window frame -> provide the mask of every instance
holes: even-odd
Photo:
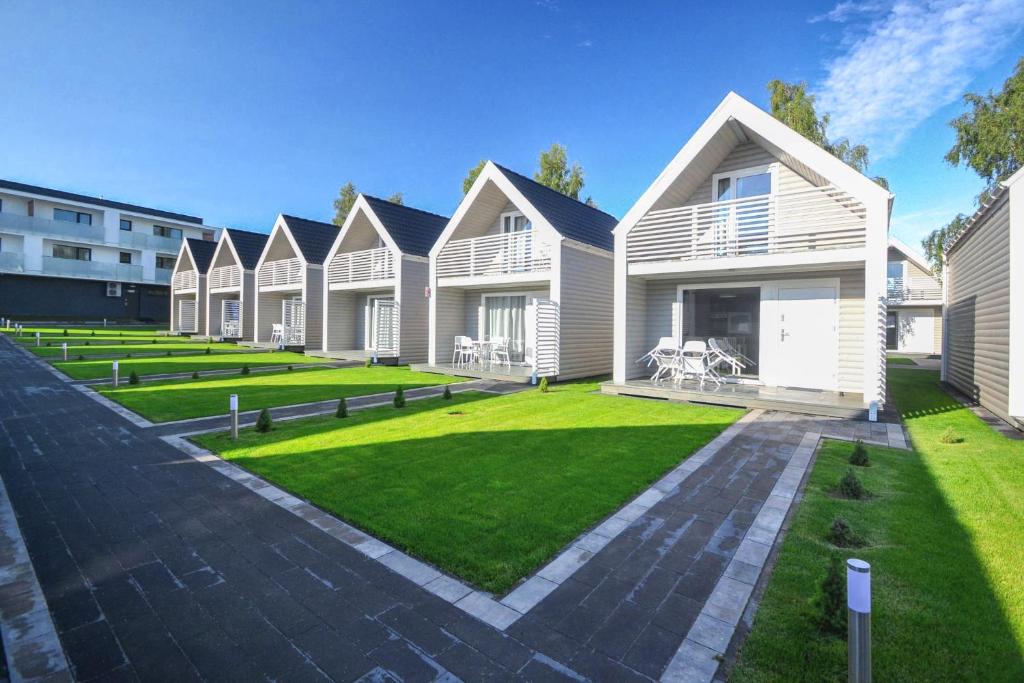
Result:
[[[130,265],[133,263],[132,256],[131,252],[121,251],[119,253],[119,263],[123,265]],[[127,255],[128,259],[126,262],[124,259]]]
[[[92,213],[57,207],[53,207],[53,220],[57,221],[92,226]],[[75,216],[75,220],[70,220],[63,218],[58,218],[58,212]],[[88,217],[88,221],[82,221],[83,216]]]
[[[185,237],[182,229],[164,225],[154,224],[153,231],[154,236],[162,237],[170,239],[174,239],[180,241]],[[160,234],[165,231],[169,232],[173,234]],[[177,233],[177,236],[176,236],[172,233]]]
[[[75,260],[92,262],[92,249],[89,247],[84,247],[58,243],[51,244],[51,257],[67,260]],[[58,248],[74,250],[75,255],[74,257],[64,256],[59,256],[54,252]],[[89,258],[80,258],[84,252]]]
[[[533,232],[532,223],[525,215],[522,211],[516,210],[512,211],[502,212],[499,216],[499,226],[500,234],[513,234],[523,232]],[[506,218],[511,219],[511,225],[514,229],[515,223],[515,218],[522,217],[526,227],[522,230],[505,230],[505,224]]]
[[[163,270],[173,270],[175,266],[176,257],[172,256],[166,256],[156,255],[155,260],[155,268]],[[170,265],[166,267],[160,265],[161,261],[169,261]]]
[[[763,196],[772,196],[778,193],[778,162],[773,162],[769,164],[749,167],[716,173],[712,175],[711,191],[712,203],[721,203],[738,200],[735,196],[738,178],[764,174],[770,175],[770,191],[763,195],[753,195],[754,197]],[[718,199],[718,187],[721,179],[730,179],[730,199],[722,200]]]
[[[119,221],[119,230],[129,232],[133,231],[133,221],[130,219],[121,218]],[[127,227],[124,226],[127,224]]]

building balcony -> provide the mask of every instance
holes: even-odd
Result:
[[[181,240],[149,234],[141,232],[120,230],[119,235],[118,242],[120,246],[135,249],[144,250],[153,250],[168,253],[175,253],[181,248]]]
[[[208,275],[207,285],[210,290],[220,289],[239,288],[241,285],[241,272],[238,266],[234,265],[213,268]]]
[[[188,291],[193,291],[196,289],[198,280],[196,271],[190,270],[175,273],[171,280],[173,292]]]
[[[901,283],[894,283],[890,282],[887,288],[887,305],[892,306],[920,304],[925,305],[932,305],[942,303],[942,290],[938,285],[904,287]]]
[[[76,240],[82,240],[101,243],[105,242],[105,228],[101,225],[94,225],[54,220],[36,216],[29,216],[0,212],[0,229],[11,230],[20,234],[36,235],[49,238]]]
[[[172,269],[156,268],[154,282],[157,284],[169,285],[171,282],[173,271]]]
[[[837,256],[827,252],[847,252],[864,249],[866,242],[866,211],[863,205],[847,193],[830,185],[732,200],[649,211],[627,236],[627,263],[631,274],[654,273],[670,264],[675,266],[666,270],[699,270],[716,262],[728,260],[730,267],[743,267],[744,258],[753,262],[788,261],[822,262]],[[788,254],[789,258],[757,259],[753,257],[775,257]],[[678,268],[681,263],[692,267]]]
[[[137,265],[47,257],[43,256],[43,269],[42,274],[57,277],[81,278],[123,282],[143,282],[143,270],[141,265]]]
[[[449,241],[442,249],[436,260],[436,274],[438,278],[484,277],[551,272],[551,245],[536,239],[532,231],[525,231]]]
[[[0,252],[0,271],[11,273],[20,273],[24,272],[24,254],[20,252],[11,252]]]
[[[336,254],[329,263],[327,275],[329,285],[336,285],[342,288],[346,285],[393,279],[395,275],[395,260],[393,254],[388,247]]]
[[[265,261],[258,271],[257,279],[259,288],[300,286],[303,284],[304,272],[302,261],[296,258]]]

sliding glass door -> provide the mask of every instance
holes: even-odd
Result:
[[[510,358],[511,363],[523,363],[525,359],[525,330],[526,296],[488,295],[484,297],[484,337],[490,341],[496,337],[508,337]]]

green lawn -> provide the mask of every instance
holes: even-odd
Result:
[[[145,344],[188,343],[190,339],[176,336],[144,336],[130,335],[120,336],[115,333],[109,333],[104,335],[88,336],[71,335],[66,337],[62,335],[41,337],[41,346],[60,347],[60,343],[68,343],[69,347],[84,345],[86,341],[91,345],[138,345]],[[35,336],[26,335],[21,337],[11,337],[16,341],[25,346],[35,346]]]
[[[329,417],[282,422],[268,435],[245,430],[236,444],[224,434],[199,436],[199,443],[387,541],[489,591],[504,592],[589,527],[610,514],[741,416],[741,410],[621,398],[597,394],[593,382],[553,385],[549,394],[533,390],[501,397],[475,393],[456,394],[452,400],[428,399],[409,403],[402,411],[387,407],[355,412],[345,420]]]
[[[180,340],[176,342],[151,344],[119,344],[91,343],[84,345],[68,346],[68,359],[75,359],[80,355],[88,356],[95,355],[115,355],[122,356],[129,353],[134,354],[164,354],[168,351],[175,353],[205,353],[205,349],[209,347],[215,352],[237,352],[242,348],[233,343],[225,343],[189,342]],[[26,346],[27,350],[38,356],[45,358],[57,358],[62,357],[62,349],[59,342],[53,346],[49,347],[43,346]]]
[[[850,444],[829,443],[821,452],[752,629],[730,681],[841,681],[846,679],[845,640],[821,635],[812,622],[814,612],[810,603],[823,577],[827,556],[860,557],[873,564],[873,597],[874,680],[897,681],[1024,681],[1024,442],[1006,440],[941,390],[934,372],[893,370],[889,374],[890,389],[909,429],[916,453],[870,448],[873,467],[859,472],[874,498],[866,502],[839,500],[829,492],[846,469]],[[870,545],[856,550],[836,550],[823,537],[835,515],[844,516]],[[957,444],[943,443],[940,436],[950,427],[965,441]]]
[[[889,356],[887,359],[887,364],[891,366],[907,365],[912,366],[916,365],[916,362],[912,359],[907,357],[893,356]]]
[[[101,393],[153,421],[158,422],[223,414],[227,412],[228,398],[231,393],[238,394],[242,411],[395,391],[399,385],[406,389],[465,381],[461,378],[411,371],[403,366],[377,366],[369,368],[364,367],[286,371],[193,380],[189,379],[145,382],[135,386],[125,385],[115,390],[109,387],[98,388]]]
[[[330,360],[295,353],[274,351],[255,353],[226,353],[151,357],[146,358],[136,357],[131,359],[119,360],[119,373],[126,378],[133,370],[142,377],[152,375],[238,368],[247,365],[252,368],[282,365],[296,365],[322,363]],[[111,376],[111,359],[62,361],[55,362],[54,366],[74,379],[85,379],[106,378]]]
[[[166,326],[119,326],[111,325],[107,327],[77,327],[72,324],[65,327],[23,327],[23,336],[33,335],[38,331],[43,337],[52,336],[64,336],[65,329],[70,336],[90,336],[94,331],[97,336],[104,335],[110,336],[113,332],[118,336],[135,336],[144,337],[155,336],[159,330],[166,330]],[[12,325],[12,329],[0,328],[0,332],[14,336],[15,332]]]

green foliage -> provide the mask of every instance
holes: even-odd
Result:
[[[199,379],[200,377],[198,371],[193,371],[192,375],[191,376],[192,379]]]
[[[85,358],[85,356],[81,354],[79,354],[77,358],[79,360],[84,360]]]
[[[398,387],[396,391],[394,396],[393,403],[395,408],[403,408],[405,405],[404,389],[402,387]]]
[[[153,344],[157,344],[157,340],[155,338],[151,340],[152,345]],[[124,343],[123,340],[122,343]]]
[[[480,160],[468,173],[464,179],[462,185],[463,194],[465,195],[469,192],[477,178],[482,171],[488,160]]]
[[[851,467],[842,478],[838,484],[837,491],[838,495],[845,498],[858,500],[866,498],[869,494]]]
[[[63,332],[63,336],[69,336],[69,333],[67,329],[64,329]]]
[[[92,330],[91,332],[91,336],[96,336],[95,330]],[[155,343],[155,340],[154,341]]]
[[[921,241],[922,248],[932,270],[940,280],[943,272],[943,253],[961,233],[966,226],[969,217],[963,214],[958,214],[951,221],[944,226],[933,231]]]
[[[542,377],[539,384],[539,388],[540,392],[545,393],[549,393],[549,382],[547,377]]]
[[[365,359],[364,363],[364,367],[366,368],[370,368],[373,364],[373,359],[369,357]]]
[[[848,521],[840,517],[836,517],[833,521],[826,535],[826,539],[835,546],[845,548],[861,547],[863,543],[862,539],[854,533]]]
[[[864,467],[870,466],[870,460],[868,452],[862,440],[858,440],[855,444],[852,452],[849,458],[849,463],[855,466]]]
[[[951,426],[948,426],[942,433],[939,439],[942,444],[956,444],[963,443],[965,439]]]
[[[168,349],[165,353],[165,356],[170,357],[172,354],[173,353],[169,350]]]
[[[335,215],[332,221],[336,226],[342,226],[351,210],[359,194],[354,184],[350,181],[339,189],[339,196],[335,199],[333,204],[335,211]]]
[[[140,383],[140,379],[139,376],[135,370],[132,370],[129,377],[129,385],[136,385]]]
[[[211,348],[208,346],[207,346],[204,353],[207,355],[211,354]]]
[[[86,346],[90,346],[91,344],[91,342],[87,340],[87,341],[84,342],[85,347]]]
[[[287,371],[293,371],[293,367],[292,365],[288,365],[287,367]]]
[[[263,408],[258,417],[255,427],[258,432],[263,433],[269,432],[273,427],[272,417],[268,408]]]
[[[346,398],[342,397],[339,401],[335,415],[335,417],[340,418],[344,418],[348,417],[348,411]]]
[[[820,585],[820,591],[816,598],[815,603],[818,613],[818,626],[822,632],[838,636],[844,636],[847,628],[847,621],[844,578],[842,564],[838,557],[832,556],[829,561],[825,576]]]
[[[400,205],[404,205],[403,192],[395,192],[386,200],[394,204]]]
[[[131,353],[127,353],[125,356],[125,358],[131,358],[132,356],[132,354]]]
[[[579,193],[585,184],[583,168],[576,162],[569,165],[566,148],[558,143],[554,143],[548,150],[541,152],[539,159],[539,169],[534,176],[535,181],[574,199],[579,199]]]
[[[242,366],[240,373],[242,375],[249,375],[251,371],[250,370],[249,366],[247,364]]]
[[[445,384],[443,394],[443,398],[447,400],[451,400],[452,398],[452,394],[449,386]]]

